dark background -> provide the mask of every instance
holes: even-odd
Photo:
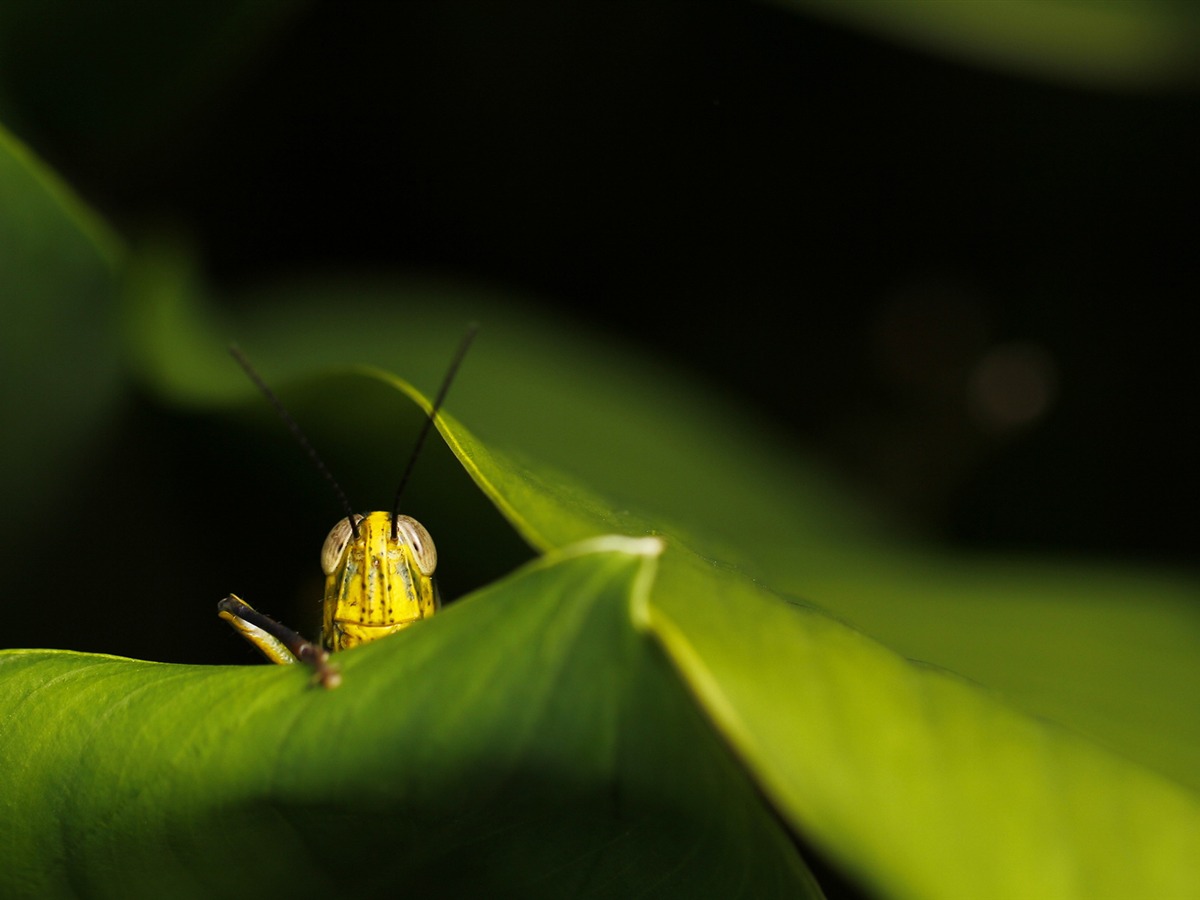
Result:
[[[801,436],[913,526],[962,545],[1049,550],[1190,563],[1195,537],[1194,339],[1189,307],[1198,286],[1193,220],[1199,203],[1197,101],[1190,84],[1129,86],[1061,80],[943,57],[775,5],[659,1],[638,3],[158,4],[17,4],[0,53],[8,124],[127,236],[164,226],[186,229],[201,250],[212,283],[230,290],[289,271],[425,269],[534,294],[545,304],[703,376]]]

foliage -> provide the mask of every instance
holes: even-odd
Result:
[[[447,413],[438,426],[466,473],[540,557],[408,633],[344,655],[345,686],[331,694],[310,688],[301,669],[165,665],[60,651],[7,650],[0,658],[0,793],[5,803],[2,876],[6,893],[136,895],[171,887],[182,894],[371,892],[392,885],[558,896],[567,891],[619,896],[644,885],[660,895],[785,896],[816,892],[792,835],[881,896],[1021,896],[1032,885],[1057,896],[1179,895],[1196,880],[1193,838],[1200,830],[1187,684],[1196,667],[1176,633],[1195,626],[1183,583],[1029,564],[971,563],[891,541],[820,475],[772,446],[656,368],[534,325],[508,310],[493,312],[449,408],[497,435],[484,442]],[[114,254],[78,224],[78,208],[9,143],[6,192],[50,232],[95,246],[93,271],[114,271],[112,295],[122,294],[125,338],[98,347],[100,357],[123,345],[128,367],[171,404],[238,404],[248,392],[221,358],[214,320],[179,255],[160,249]],[[234,326],[275,375],[314,366],[313,354],[382,353],[351,306],[329,304],[329,287],[310,287],[313,303],[291,296],[288,316]],[[382,371],[362,368],[295,394],[317,438],[332,440],[384,393],[429,407],[418,392]],[[434,290],[408,288],[418,307],[387,307],[369,325],[413,342],[412,368],[427,379],[443,361],[447,323],[481,311],[479,297],[429,315]],[[1057,649],[1083,672],[1047,700],[1021,688],[1047,677],[1034,666],[1051,642],[1033,631],[1049,618],[1059,622]],[[887,648],[913,641],[916,625],[927,629],[925,663],[962,663],[977,648],[976,684]],[[1122,656],[1138,683],[1118,692],[1097,671]],[[31,254],[10,257],[9,278],[43,276]],[[1169,649],[1148,660],[1128,645],[1140,634]],[[350,440],[366,468],[379,442]],[[878,611],[903,603],[905,629]],[[1114,601],[1136,591],[1143,603],[1136,613]],[[991,622],[985,643],[973,630],[980,615]],[[1039,700],[1064,715],[1037,718]],[[837,617],[867,624],[874,639]]]
[[[0,650],[0,895],[20,896],[295,896],[397,892],[500,896],[819,896],[839,879],[883,897],[1186,896],[1200,880],[1194,849],[1200,836],[1200,585],[1189,575],[1101,563],[967,556],[900,536],[810,455],[725,394],[614,338],[586,334],[519,297],[443,277],[331,275],[276,279],[229,296],[207,286],[187,242],[163,234],[125,245],[31,151],[0,131],[0,419],[6,423],[2,540],[10,579],[4,645],[115,649],[156,662],[54,648]],[[437,539],[450,603],[443,614],[395,637],[343,654],[344,686],[330,693],[312,687],[303,668],[206,665],[236,643],[215,618],[215,600],[232,589],[275,612],[301,577],[279,548],[312,541],[322,487],[224,351],[236,339],[276,386],[353,496],[386,499],[428,395],[468,320],[483,326],[406,500]],[[1193,80],[1194,14],[1175,4],[1008,3],[992,18],[968,4],[794,3],[965,57],[1082,83],[1166,86]],[[113,81],[95,80],[77,103],[47,104],[49,126],[69,135],[95,129],[100,156],[148,159],[155,125],[180,121],[258,43],[303,7],[232,2],[219,15],[184,13],[176,40],[163,41],[151,7],[137,13],[150,42],[97,46],[88,26],[64,35],[59,53],[108,52]],[[39,3],[0,10],[0,58],[50,21]],[[153,43],[157,79],[116,64]],[[21,108],[0,84],[0,114],[19,124]],[[63,69],[51,56],[22,64]]]

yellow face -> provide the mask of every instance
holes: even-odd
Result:
[[[326,575],[322,644],[331,653],[369,642],[407,627],[416,621],[433,615],[440,604],[433,576],[437,561],[436,550],[426,529],[409,516],[394,516],[387,512],[373,512],[364,516],[354,515],[357,534],[355,538],[349,519],[340,520],[329,533],[322,551],[322,567]]]

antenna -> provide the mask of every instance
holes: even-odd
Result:
[[[277,396],[267,385],[242,352],[236,345],[231,345],[229,351],[232,356],[275,409],[280,418],[315,466],[332,487],[345,511],[355,540],[359,537],[353,509],[342,489],[308,440],[304,433]]]
[[[468,327],[441,385],[428,417],[423,424],[396,492],[392,512],[392,541],[398,540],[398,519],[401,498],[420,452],[459,367],[478,330],[478,323],[472,322]]]

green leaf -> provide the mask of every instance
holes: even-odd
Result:
[[[887,896],[953,896],[1022,896],[1030,885],[1050,884],[1060,896],[1116,896],[1140,885],[1165,894],[1197,877],[1191,837],[1200,832],[1196,795],[1054,725],[1030,719],[988,692],[949,675],[914,665],[824,613],[788,602],[729,565],[695,553],[686,530],[634,512],[617,510],[591,490],[548,468],[532,469],[472,435],[447,413],[438,425],[476,482],[548,556],[524,573],[548,571],[580,553],[559,543],[617,526],[630,533],[661,532],[668,547],[653,587],[640,563],[626,574],[619,625],[575,627],[579,641],[560,641],[554,625],[528,631],[514,610],[571,609],[566,599],[591,593],[574,585],[539,601],[531,591],[501,608],[492,591],[463,602],[461,612],[450,611],[413,631],[346,657],[346,677],[372,698],[421,694],[422,636],[462,627],[475,643],[445,649],[446,679],[436,680],[409,737],[436,735],[443,750],[461,749],[471,757],[444,782],[452,802],[466,771],[513,758],[513,746],[454,729],[476,719],[522,727],[529,698],[509,694],[497,671],[511,665],[514,683],[584,714],[568,722],[547,718],[548,745],[566,747],[585,772],[558,756],[544,769],[592,784],[588,751],[611,740],[573,733],[626,700],[594,699],[596,685],[626,684],[627,658],[592,646],[609,628],[628,635],[629,617],[659,640],[709,719],[736,750],[747,772],[797,833]],[[209,859],[205,835],[220,834],[222,854],[241,844],[274,851],[271,858],[312,857],[320,826],[332,817],[322,799],[311,819],[293,816],[294,789],[304,793],[325,772],[363,807],[337,808],[334,819],[374,822],[368,785],[340,781],[363,760],[340,756],[353,741],[323,742],[320,737],[379,717],[357,710],[318,720],[321,696],[294,692],[304,673],[285,670],[243,671],[244,687],[213,686],[213,670],[146,667],[135,671],[176,673],[157,694],[137,683],[114,696],[85,696],[82,708],[56,697],[39,698],[36,709],[69,711],[40,733],[3,735],[4,770],[30,789],[14,795],[11,821],[39,823],[15,856],[58,870],[54,847],[68,821],[105,824],[98,831],[116,836],[95,853],[122,870],[140,854],[141,833],[113,817],[128,797],[102,793],[69,759],[139,761],[165,793],[149,796],[150,809],[181,808],[190,837],[156,811],[149,831],[168,835],[175,860]],[[651,768],[629,778],[659,785],[707,732],[702,722],[676,741],[666,713],[633,705],[659,755],[636,752]],[[782,836],[767,829],[753,838],[766,857],[732,866],[779,885],[782,871],[804,884]],[[17,724],[31,682],[76,690],[69,671],[0,676],[0,694],[16,700],[0,721]],[[722,821],[770,820],[762,806],[705,798],[697,802]],[[97,737],[82,709],[129,708],[120,730]],[[282,878],[283,862],[232,871],[241,885]],[[443,866],[403,858],[409,880],[453,878]],[[207,793],[221,813],[195,810],[196,781],[220,784]],[[595,831],[595,807],[587,806],[579,848],[613,832]],[[382,671],[354,660],[384,658],[402,674],[381,688]],[[686,711],[671,672],[658,668],[662,690]],[[384,832],[409,818],[407,808],[378,814]],[[230,696],[242,696],[253,712],[227,719]],[[679,769],[685,795],[710,779]],[[210,772],[249,770],[230,790]],[[512,884],[513,871],[497,871],[461,875]],[[374,374],[429,408],[427,400],[390,375]],[[56,777],[83,808],[77,811],[48,785]],[[120,785],[131,777],[127,769],[101,770],[106,783]],[[217,758],[199,773],[185,766],[189,754]],[[477,790],[500,798],[508,811],[514,796],[486,786]],[[656,695],[638,682],[620,697]],[[291,683],[294,693],[275,695],[266,687]],[[564,675],[566,657],[580,664],[578,675]],[[289,846],[272,828],[300,835]],[[39,660],[42,656],[17,653],[5,661]],[[68,829],[70,847],[88,843]],[[664,817],[680,819],[672,800]],[[522,807],[518,821],[538,816]]]
[[[450,396],[449,406],[486,439],[478,453],[505,452],[511,460],[537,460],[491,493],[493,500],[522,496],[545,474],[572,473],[561,502],[507,510],[519,531],[540,549],[608,531],[680,533],[703,556],[730,562],[787,597],[800,597],[844,619],[904,656],[946,668],[1001,692],[1011,704],[1085,734],[1193,789],[1200,789],[1200,587],[1192,576],[1115,564],[1071,564],[1030,557],[967,557],[913,542],[885,529],[866,507],[801,448],[783,440],[749,410],[722,402],[720,390],[648,360],[614,341],[598,342],[510,297],[430,279],[285,282],[236,299],[249,313],[218,320],[190,268],[174,253],[149,252],[134,267],[156,273],[137,305],[142,321],[154,323],[139,333],[142,372],[169,403],[212,406],[252,398],[253,389],[223,357],[224,342],[236,336],[275,385],[317,366],[368,363],[403,370],[432,392],[467,321],[480,320],[482,330]],[[348,422],[380,421],[373,396],[351,389],[305,412],[304,423],[321,448],[345,442]],[[358,460],[395,447],[384,442],[359,442]]]
[[[338,656],[345,682],[336,692],[311,688],[304,668],[171,666],[55,651],[0,652],[0,893],[43,896],[292,896],[358,895],[391,892],[448,896],[745,896],[819,896],[787,836],[691,704],[655,647],[631,628],[630,613],[652,584],[658,542],[606,537],[551,554],[416,628]]]
[[[992,693],[947,672],[913,664],[824,613],[782,599],[740,572],[689,550],[687,535],[672,534],[657,583],[635,610],[639,623],[658,637],[705,710],[794,829],[883,895],[922,897],[1014,897],[1040,893],[1055,897],[1184,896],[1199,881],[1200,797],[1060,727],[1026,716]],[[616,520],[601,502],[563,476],[536,476],[484,449],[449,416],[440,423],[457,454],[487,493],[507,499],[506,511],[532,540],[552,547],[556,534],[571,535],[618,524],[630,534],[657,530],[628,514]]]
[[[991,693],[946,672],[915,665],[836,620],[773,594],[736,570],[689,549],[700,542],[680,531],[665,533],[648,518],[614,511],[588,490],[559,473],[532,471],[482,444],[449,415],[439,418],[439,427],[470,473],[533,544],[544,548],[616,527],[627,533],[661,533],[669,541],[658,582],[635,609],[639,624],[658,637],[706,712],[740,754],[748,769],[795,829],[883,895],[925,897],[1024,897],[1033,885],[1056,897],[1128,896],[1144,890],[1155,896],[1179,896],[1200,879],[1194,837],[1200,834],[1200,801],[1194,794],[1055,725],[1030,718]],[[412,388],[382,372],[375,374],[408,393]]]
[[[483,317],[484,333],[455,390],[451,409],[490,428],[489,439],[475,438],[448,412],[439,425],[470,473],[530,544],[554,556],[579,539],[611,532],[660,535],[668,545],[653,589],[634,605],[635,623],[660,641],[675,669],[659,670],[668,692],[685,683],[706,716],[689,739],[716,729],[736,752],[743,768],[795,833],[885,896],[954,896],[997,896],[1025,895],[1045,883],[1067,897],[1173,890],[1197,876],[1189,850],[1199,829],[1196,794],[1196,689],[1194,583],[1174,576],[1024,562],[1011,565],[952,557],[890,537],[843,494],[756,429],[753,420],[698,400],[696,392],[636,356],[564,337],[565,331],[435,283],[405,282],[362,289],[336,284],[280,287],[288,305],[264,306],[227,324],[277,385],[282,374],[316,364],[404,358],[427,383],[435,384],[465,321]],[[187,405],[227,406],[251,393],[223,357],[221,326],[201,298],[205,291],[178,258],[148,254],[129,271],[128,322],[137,368],[162,396]],[[393,442],[376,440],[375,393],[341,386],[304,415],[319,442],[338,436],[362,456],[395,455]],[[246,817],[221,787],[212,797],[222,812],[191,817],[224,846],[278,847],[278,858],[313,855],[315,825],[287,825],[305,838],[286,848],[258,806]],[[92,741],[82,714],[74,731],[44,732],[39,748],[69,787],[81,776],[70,759],[129,756],[128,732]],[[54,790],[19,794],[12,819],[37,821],[40,835],[60,834],[73,819],[87,835],[110,822],[109,807],[85,807],[78,816]],[[200,755],[212,734],[167,721],[143,755],[167,783],[180,746]],[[276,808],[272,785],[297,763],[270,761],[286,748],[257,733],[251,742],[271,777],[251,779]],[[741,866],[777,885],[776,871],[796,872],[781,835],[767,831],[765,858]],[[18,854],[38,873],[63,867],[45,838]],[[303,728],[282,713],[262,728],[284,736]],[[625,665],[616,657],[589,670],[595,679],[612,679]],[[806,595],[864,628],[880,643],[794,595]],[[371,378],[427,402],[399,380],[370,369]],[[299,738],[314,771],[327,748]],[[510,628],[507,616],[481,628],[481,642]],[[732,814],[726,800],[703,800],[736,822],[759,813]],[[451,667],[469,673],[477,667],[470,654],[455,653]],[[209,671],[178,671],[177,692]],[[557,729],[553,742],[578,747],[589,742]],[[101,855],[128,863],[119,844],[105,845]],[[959,677],[904,659],[954,665]],[[341,812],[344,822],[370,815],[365,807]],[[651,781],[678,764],[657,759]],[[346,423],[371,422],[370,441]],[[239,720],[219,737],[238,744]],[[191,723],[217,714],[192,705]],[[74,803],[94,788],[68,787]],[[28,810],[37,801],[47,808],[47,821]],[[259,704],[258,681],[243,701]],[[271,671],[246,677],[296,677]],[[447,716],[459,708],[440,697]]]
[[[658,635],[704,707],[793,826],[882,896],[925,898],[1187,896],[1200,881],[1200,797],[1052,723],[1026,716],[993,693],[950,673],[912,663],[814,609],[782,602],[779,597],[713,565],[685,556],[683,565],[666,567],[644,615],[650,629]]]

